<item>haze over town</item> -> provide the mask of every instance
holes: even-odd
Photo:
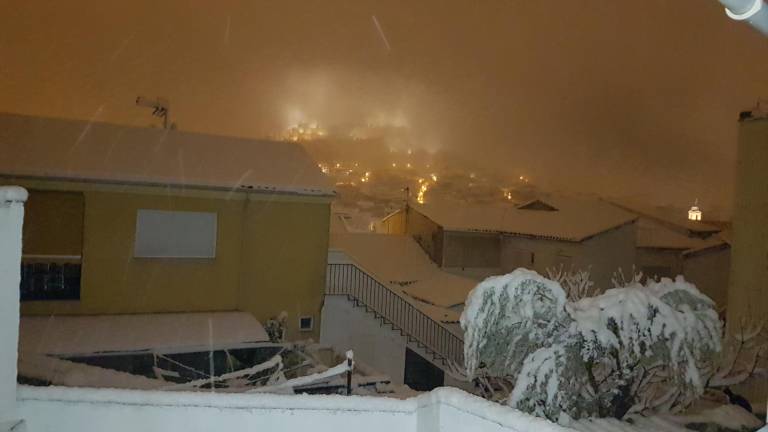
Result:
[[[767,432],[768,393],[768,113],[768,0],[588,0],[376,1],[372,0],[72,1],[5,0],[0,11],[0,431],[38,432],[267,430],[277,432],[395,431],[638,432]]]
[[[122,5],[82,0],[66,3],[6,2],[0,21],[0,111],[141,125],[152,123],[147,113],[132,104],[137,95],[165,96],[172,104],[171,117],[181,130],[257,138],[271,136],[303,121],[341,130],[372,124],[407,128],[408,147],[449,154],[464,168],[512,178],[524,175],[546,190],[566,189],[687,208],[696,199],[714,218],[729,218],[732,198],[737,113],[753,104],[756,95],[768,93],[765,81],[742,79],[768,74],[768,58],[748,54],[766,44],[759,34],[722,17],[722,9],[714,2],[652,0],[647,2],[531,2],[392,2],[292,1],[272,4],[226,1],[211,9],[198,3],[140,1]]]

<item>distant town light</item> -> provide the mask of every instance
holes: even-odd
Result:
[[[417,202],[420,204],[424,204],[425,200],[425,195],[429,187],[429,183],[427,182],[423,182],[420,187],[417,196]]]
[[[430,176],[435,183],[436,181],[437,183],[438,179],[437,175],[433,173],[433,174],[430,175]]]
[[[311,141],[317,138],[322,137],[327,135],[327,132],[316,123],[306,123],[302,122],[289,128],[282,134],[284,138],[292,142],[305,141]]]

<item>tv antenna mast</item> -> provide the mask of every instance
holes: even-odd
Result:
[[[158,97],[156,99],[152,99],[140,96],[136,98],[136,105],[153,109],[152,115],[159,118],[163,118],[163,128],[168,130],[168,120],[170,108],[170,104],[168,100],[164,98]]]

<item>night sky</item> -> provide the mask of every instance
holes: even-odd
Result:
[[[278,132],[300,120],[316,120],[327,126],[384,122],[408,125],[418,144],[432,150],[451,150],[486,168],[503,172],[525,172],[544,187],[644,198],[651,202],[688,205],[697,197],[705,208],[730,207],[738,112],[753,105],[759,95],[768,96],[768,40],[748,26],[729,20],[716,0],[615,0],[351,1],[133,1],[128,2],[4,0],[0,17],[0,111],[145,125],[153,121],[148,112],[133,105],[136,95],[169,97],[172,117],[182,130],[260,138]]]

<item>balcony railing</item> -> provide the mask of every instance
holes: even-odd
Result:
[[[33,256],[27,255],[22,257],[21,270],[20,297],[22,301],[45,300],[76,300],[80,299],[81,268],[80,257],[62,256]]]
[[[437,321],[419,309],[401,294],[380,282],[363,270],[352,264],[328,264],[326,294],[333,295],[346,295],[372,312],[412,341],[429,351],[435,359],[445,365],[451,363],[462,367],[464,361],[463,340]]]

